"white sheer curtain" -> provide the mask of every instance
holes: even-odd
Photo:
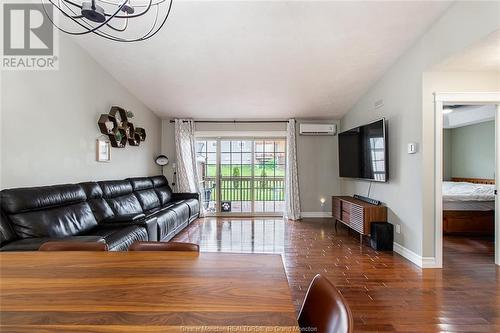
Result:
[[[199,184],[200,184],[199,180],[196,156],[195,135],[195,124],[194,120],[188,119],[175,119],[175,136],[176,158],[177,186],[177,192],[199,193],[200,197],[200,206],[203,207],[203,199]],[[204,209],[200,208],[200,213],[201,215]]]
[[[287,124],[287,133],[286,166],[285,195],[285,202],[284,217],[293,220],[298,220],[301,216],[301,212],[299,194],[298,172],[297,167],[296,137],[295,123],[295,119],[290,119]]]

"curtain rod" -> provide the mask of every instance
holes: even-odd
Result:
[[[267,121],[263,120],[219,120],[221,121],[214,120],[196,120],[193,122],[198,123],[286,123],[289,121],[287,120],[271,120]],[[170,123],[175,123],[175,120],[170,120]],[[188,121],[183,121],[186,122]]]

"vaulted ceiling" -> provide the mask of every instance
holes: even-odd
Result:
[[[118,44],[93,36],[77,38],[77,42],[122,84],[161,117],[193,117],[198,119],[271,118],[297,117],[318,118],[338,118],[345,114],[363,94],[419,37],[449,6],[451,2],[431,1],[317,1],[174,1],[172,14],[163,30],[152,39],[142,43]]]
[[[500,72],[500,30],[499,30],[492,33],[482,40],[472,45],[442,62],[442,63],[435,65],[431,70],[438,71],[472,71],[495,72]]]

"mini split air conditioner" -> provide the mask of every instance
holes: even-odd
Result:
[[[301,125],[300,123],[299,131],[300,135],[335,135],[337,130],[337,125],[335,124],[314,124],[302,123]]]

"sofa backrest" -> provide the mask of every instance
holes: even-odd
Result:
[[[150,177],[141,177],[139,178],[131,178],[127,179],[131,184],[135,195],[140,203],[143,210],[146,211],[152,210],[160,207],[160,200],[156,192],[153,187],[153,183]]]
[[[168,180],[163,176],[155,176],[153,177],[149,177],[152,182],[153,182],[153,186],[159,198],[160,202],[161,205],[165,205],[172,200],[172,190],[168,183]]]
[[[97,221],[99,222],[103,220],[114,216],[114,212],[106,201],[103,197],[103,192],[101,188],[97,182],[85,182],[79,184],[83,189],[87,197],[87,201],[91,208]]]
[[[66,185],[60,185],[40,187],[9,189],[1,191],[0,198],[2,212],[7,215],[13,229],[19,238],[44,237],[48,237],[59,238],[78,234],[97,226],[97,222],[88,203],[86,201],[86,195],[82,187],[76,184],[68,184]]]
[[[102,181],[98,183],[101,188],[103,193],[103,197],[111,208],[115,215],[122,215],[135,214],[144,213],[140,203],[137,198],[133,193],[133,189],[131,183],[127,180],[118,180],[116,181]]]

